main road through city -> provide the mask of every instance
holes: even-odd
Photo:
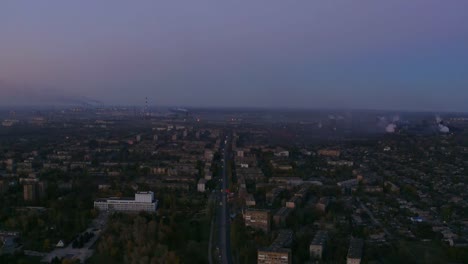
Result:
[[[221,190],[219,193],[220,197],[219,201],[220,201],[219,205],[215,206],[218,208],[217,217],[217,224],[219,228],[219,248],[221,259],[220,258],[221,263],[226,264],[232,264],[232,259],[230,243],[230,218],[228,202],[228,195],[227,191],[228,187],[228,174],[227,172],[228,168],[227,164],[231,157],[230,153],[230,136],[228,135],[225,142],[222,145],[222,162],[223,166],[221,184]]]

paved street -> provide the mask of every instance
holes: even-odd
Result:
[[[224,264],[232,264],[232,258],[230,244],[230,220],[229,216],[228,195],[226,191],[228,189],[227,164],[230,158],[230,154],[229,147],[230,138],[227,139],[228,144],[223,144],[223,166],[222,177],[220,186],[221,192],[219,192],[219,204],[217,204],[217,222],[219,233],[219,240],[218,247],[219,245],[220,262]]]

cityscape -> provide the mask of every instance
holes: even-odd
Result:
[[[461,114],[431,115],[427,113],[404,113],[385,116],[380,112],[367,112],[364,119],[362,112],[272,111],[244,111],[225,109],[221,120],[219,110],[193,109],[154,109],[143,106],[138,110],[113,107],[95,109],[79,107],[65,109],[2,111],[0,189],[3,203],[0,218],[2,245],[2,263],[12,261],[17,257],[25,263],[136,263],[261,263],[421,263],[466,263],[468,240],[468,192],[466,175],[468,152],[468,116]],[[302,117],[303,121],[274,121],[287,115]]]
[[[468,264],[468,1],[408,0],[260,1],[161,1],[89,0],[7,1],[0,2],[0,264],[427,264]]]

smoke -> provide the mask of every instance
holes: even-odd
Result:
[[[444,133],[449,133],[450,131],[450,129],[446,126],[442,124],[440,124],[438,125],[439,131],[439,132]]]
[[[396,124],[392,123],[391,123],[387,125],[385,129],[386,132],[389,133],[395,133],[397,126]]]
[[[439,132],[444,133],[449,133],[450,131],[449,127],[446,126],[443,122],[442,118],[440,116],[436,115],[435,117],[437,125],[438,125]]]
[[[389,118],[388,118],[384,116],[379,116],[377,117],[378,119],[377,126],[382,129],[384,129],[386,133],[395,133],[397,128],[397,124],[396,124],[399,120],[399,116],[395,116],[393,117],[391,122],[389,122]]]
[[[382,128],[387,126],[388,122],[386,117],[380,116],[379,115],[377,125],[378,127],[382,127]]]

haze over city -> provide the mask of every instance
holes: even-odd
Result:
[[[323,264],[468,263],[468,0],[370,0],[296,1],[274,0],[242,1],[57,0],[39,1],[0,0],[0,264]]]
[[[269,1],[220,2],[216,1],[65,1],[1,1],[0,10],[0,105],[38,105],[71,104],[83,101],[96,101],[111,105],[143,105],[146,97],[155,105],[201,106],[205,107],[334,108],[444,111],[467,111],[468,89],[468,1],[393,0],[389,1],[306,1],[299,2]]]

